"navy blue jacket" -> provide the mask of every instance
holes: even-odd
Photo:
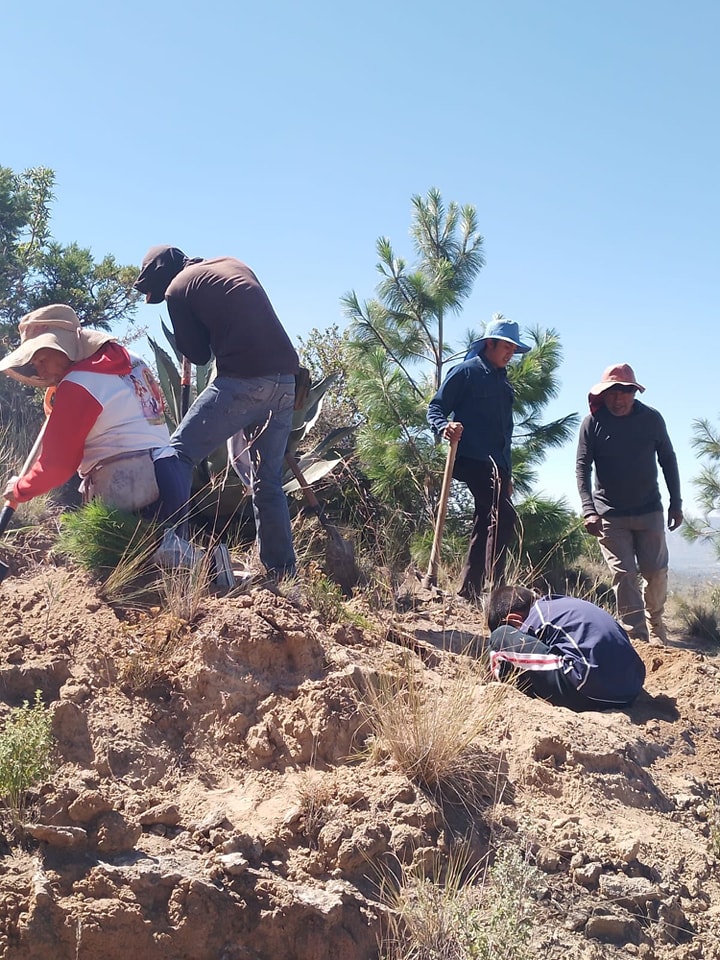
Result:
[[[588,601],[562,596],[553,596],[537,600],[520,629],[534,635],[560,656],[562,663],[561,668],[578,692],[590,700],[623,703],[631,702],[641,690],[645,677],[644,663],[634,649],[625,631],[610,614]]]
[[[462,423],[463,431],[458,447],[458,456],[481,461],[494,461],[501,470],[511,473],[511,443],[513,427],[512,412],[514,393],[504,368],[497,368],[490,364],[483,353],[454,367],[450,371],[428,406],[427,420],[437,434],[441,434],[450,420]]]

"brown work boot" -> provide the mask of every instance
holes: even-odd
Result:
[[[658,618],[654,622],[650,621],[648,622],[649,632],[649,644],[655,646],[666,646],[668,641],[667,629],[662,619]]]

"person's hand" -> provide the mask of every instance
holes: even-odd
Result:
[[[678,528],[683,523],[683,511],[679,508],[670,508],[668,511],[668,529],[672,531]]]
[[[602,532],[602,521],[600,517],[596,515],[589,515],[584,518],[584,525],[587,533],[595,537],[599,537]]]
[[[3,492],[3,499],[10,500],[14,501],[15,497],[15,485],[19,478],[18,476],[12,476],[8,481],[5,488]]]
[[[448,423],[443,432],[443,437],[451,442],[456,442],[460,440],[463,431],[463,427],[462,423],[456,421],[452,421]]]

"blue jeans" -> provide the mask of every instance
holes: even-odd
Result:
[[[253,506],[260,559],[270,574],[281,576],[295,574],[295,560],[287,498],[282,489],[285,455],[293,418],[295,382],[294,375],[282,375],[253,378],[218,377],[198,397],[169,441],[176,451],[184,473],[186,501],[190,499],[193,466],[220,446],[231,436],[243,428],[250,443]]]

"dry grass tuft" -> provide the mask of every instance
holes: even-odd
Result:
[[[212,550],[209,548],[201,553],[198,550],[198,560],[190,567],[160,568],[159,580],[161,594],[165,607],[175,619],[183,623],[191,623],[197,616],[203,599],[207,596],[213,579],[213,569]]]
[[[331,818],[330,808],[337,794],[337,781],[334,774],[323,774],[313,770],[309,770],[301,774],[297,788],[298,798],[302,820],[302,829],[310,847],[316,850],[318,837],[322,828]]]
[[[186,624],[170,617],[160,621],[148,621],[148,627],[141,636],[137,636],[128,641],[125,655],[118,667],[118,680],[122,688],[133,694],[145,694],[167,684],[171,675],[171,661]]]
[[[407,655],[397,675],[381,674],[376,686],[367,689],[363,697],[365,710],[373,736],[372,752],[389,754],[408,777],[436,797],[461,803],[474,810],[497,794],[497,756],[486,747],[490,734],[493,743],[497,740],[497,729],[508,688],[491,681],[487,668],[468,658],[460,658],[455,675],[421,681],[413,656]]]
[[[687,598],[676,598],[676,612],[683,631],[686,635],[695,639],[714,644],[720,643],[720,588],[716,586],[695,591]]]

